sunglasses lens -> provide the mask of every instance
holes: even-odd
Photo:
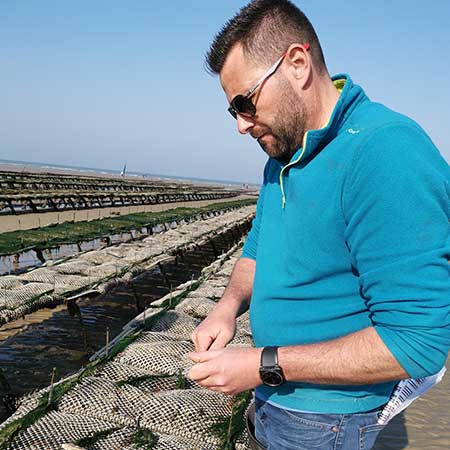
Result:
[[[255,107],[249,98],[242,95],[237,95],[232,101],[230,106],[229,111],[233,116],[236,120],[238,114],[251,117],[256,114],[256,109]]]
[[[237,113],[233,106],[231,104],[229,108],[228,107],[228,112],[232,115],[234,119],[237,119]]]

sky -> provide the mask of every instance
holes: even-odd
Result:
[[[235,122],[226,111],[227,104],[218,79],[207,73],[204,67],[204,56],[215,34],[247,2],[238,0],[169,0],[80,0],[74,1],[48,0],[0,0],[0,159],[5,159],[120,170],[125,160],[129,171],[157,174],[260,183],[266,155],[251,137],[238,134]],[[361,85],[369,97],[413,118],[427,131],[445,158],[450,163],[450,87],[447,79],[450,66],[450,0],[396,0],[360,1],[303,0],[294,2],[311,20],[320,39],[330,74],[349,73],[355,83]]]

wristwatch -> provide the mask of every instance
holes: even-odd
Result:
[[[264,347],[261,356],[261,362],[259,371],[260,377],[263,383],[268,386],[275,387],[279,386],[286,381],[283,372],[281,368],[278,364],[278,358],[277,353],[278,347],[274,346],[267,346],[269,347]]]

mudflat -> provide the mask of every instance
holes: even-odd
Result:
[[[116,207],[111,207],[81,210],[66,211],[16,215],[0,216],[0,233],[22,230],[36,229],[55,224],[73,221],[74,222],[90,221],[104,218],[129,214],[143,212],[159,212],[174,209],[180,207],[201,207],[216,203],[223,203],[227,199],[212,199],[210,200],[204,200],[185,202],[179,202],[151,205],[139,205]],[[245,199],[256,198],[253,196],[245,195],[241,195],[232,198],[233,202]]]
[[[448,450],[450,447],[450,415],[449,411],[450,403],[450,376],[447,372],[441,383],[435,386],[417,400],[402,413],[395,417],[386,427],[380,435],[373,450]]]
[[[154,193],[159,192],[167,193],[188,192],[233,192],[233,200],[240,200],[254,197],[258,190],[252,189],[242,189],[237,185],[232,188],[228,185],[222,185],[218,183],[154,177],[144,176],[123,176],[109,173],[27,165],[0,163],[0,173],[13,172],[19,181],[12,190],[7,187],[4,193],[6,197],[12,194],[25,194],[31,198],[35,195],[48,194],[49,192],[44,185],[38,185],[41,175],[43,183],[46,179],[49,188],[55,196],[65,197],[71,195],[96,194],[100,192],[94,186],[111,182],[113,186],[120,186],[123,181],[128,188],[128,195],[134,195],[129,186],[136,186],[138,195],[143,190]],[[21,214],[0,214],[0,233],[21,230],[36,229],[59,223],[97,220],[102,218],[142,212],[158,212],[181,207],[189,206],[200,207],[219,202],[225,199],[199,199],[194,201],[176,199],[171,203],[116,205],[111,205],[106,204],[101,207],[94,206],[80,209],[64,208],[58,210]],[[89,185],[88,190],[76,186],[73,190],[64,185],[65,180],[74,180],[79,179],[81,185],[87,181]],[[27,179],[28,183],[24,192],[20,187],[20,178]],[[30,181],[30,177],[38,180],[35,185]],[[58,186],[58,179],[61,179],[62,186]],[[56,185],[51,184],[56,180]]]

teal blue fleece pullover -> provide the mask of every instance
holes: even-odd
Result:
[[[254,222],[245,244],[242,256],[256,260],[256,270],[250,308],[250,320],[256,347],[271,345],[286,346],[327,341],[372,326],[410,377],[421,377],[438,372],[445,363],[450,344],[450,266],[447,261],[450,254],[450,168],[425,132],[412,120],[368,99],[363,90],[346,75],[338,75],[332,79],[343,90],[326,127],[307,132],[303,145],[286,166],[271,157],[266,164]],[[285,408],[328,413],[351,413],[371,410],[387,401],[395,383],[354,386],[328,385],[288,382],[277,388],[259,386],[255,394]]]

